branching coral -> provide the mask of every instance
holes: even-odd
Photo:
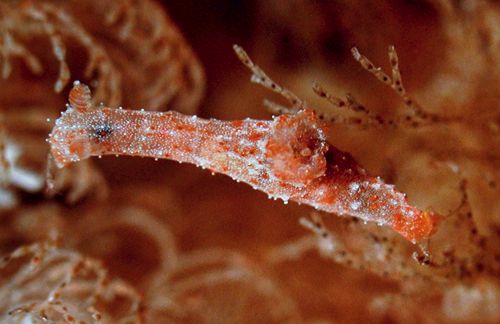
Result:
[[[499,254],[500,203],[498,81],[500,9],[494,1],[354,1],[312,2],[297,0],[282,2],[260,1],[250,6],[235,2],[212,11],[210,2],[169,2],[168,9],[184,29],[207,68],[208,96],[201,109],[196,109],[205,84],[200,64],[158,1],[139,0],[77,1],[5,1],[0,3],[0,62],[4,79],[0,93],[2,120],[0,144],[4,209],[0,211],[0,254],[13,255],[0,271],[0,317],[6,321],[66,321],[81,319],[91,323],[101,315],[101,322],[216,322],[497,322],[500,314]],[[205,130],[207,125],[232,125],[218,120],[241,120],[241,126],[265,122],[264,169],[295,187],[321,173],[325,146],[347,152],[368,172],[399,188],[409,205],[443,216],[430,237],[414,245],[387,227],[349,217],[333,217],[290,202],[287,206],[267,199],[257,191],[185,165],[150,159],[108,158],[80,161],[61,170],[48,168],[54,186],[47,195],[41,188],[49,145],[44,141],[65,102],[73,79],[89,84],[93,95],[69,96],[72,108],[89,109],[95,118],[81,141],[99,150],[121,131],[98,116],[98,111],[119,114],[117,108],[175,109],[186,115],[199,114],[195,120],[172,112],[162,113],[121,110],[125,116],[136,116],[137,140],[160,138],[146,122],[165,115],[190,139],[190,129]],[[189,161],[215,169],[207,160],[221,167],[224,154],[214,155],[215,136],[206,136],[198,146],[171,138],[163,143],[184,161],[200,146],[205,158]],[[252,80],[286,98],[289,108],[278,99],[264,102],[277,117],[269,118],[259,103],[259,87],[251,86],[229,49],[233,43],[243,43],[262,70],[239,49],[241,59],[253,72]],[[232,169],[248,174],[259,164],[248,165],[249,147],[232,138],[222,150],[248,156]],[[119,147],[134,146],[138,152],[157,148],[151,140],[146,148],[121,140]],[[77,127],[69,118],[62,124]],[[86,146],[72,145],[77,153]]]
[[[85,79],[90,81],[95,87],[95,102],[103,101],[112,106],[121,104],[146,105],[154,109],[177,100],[171,106],[181,110],[192,111],[202,97],[204,77],[200,65],[170,19],[155,4],[148,1],[120,1],[109,2],[104,4],[98,1],[93,2],[67,1],[62,3],[57,1],[46,1],[15,6],[7,3],[2,4],[3,18],[2,22],[4,38],[2,49],[4,78],[9,77],[12,69],[11,57],[21,57],[35,74],[42,73],[42,61],[45,57],[39,58],[22,43],[25,38],[47,37],[50,42],[53,54],[59,64],[59,72],[54,88],[58,93],[65,87],[70,77],[70,65],[75,64],[73,74],[84,72]],[[82,72],[79,65],[86,62]],[[117,44],[121,47],[118,53],[115,48]],[[148,91],[136,91],[140,87]],[[122,100],[125,91],[126,99]]]
[[[42,1],[44,2],[0,3],[2,41],[1,46],[1,60],[5,89],[0,96],[4,126],[9,136],[14,138],[31,134],[29,141],[34,144],[44,139],[39,135],[51,126],[46,121],[48,117],[54,116],[60,103],[58,96],[44,86],[55,76],[54,91],[62,92],[71,77],[80,76],[91,83],[94,89],[95,104],[102,101],[115,107],[125,102],[157,109],[164,105],[184,111],[194,111],[202,96],[204,87],[204,75],[199,63],[173,23],[157,5],[148,1],[115,1],[104,4],[98,1],[92,2],[70,1]],[[76,202],[94,189],[103,187],[102,177],[91,163],[85,163],[80,166],[52,175],[55,179],[52,192],[68,191],[67,202]],[[21,163],[34,164],[40,175],[44,175],[46,150],[37,148],[24,154]],[[23,87],[26,87],[22,63],[37,77],[31,80],[29,85],[33,95],[26,99]],[[59,67],[57,71],[53,71],[54,64]],[[22,140],[23,144],[27,144],[27,140]]]
[[[205,322],[216,321],[222,318],[227,321],[233,322],[253,320],[258,319],[266,322],[275,323],[300,320],[300,316],[292,299],[282,291],[278,285],[260,271],[252,266],[252,262],[241,255],[232,251],[217,249],[208,249],[193,252],[187,255],[181,256],[171,271],[164,273],[153,283],[148,297],[151,307],[151,320],[169,318],[192,322]],[[228,305],[230,298],[235,302]]]
[[[293,61],[280,60],[281,64],[294,67],[297,73],[307,76],[301,69],[309,69],[296,55],[306,53],[316,58],[313,64],[322,66],[314,77],[334,79],[333,88],[343,87],[335,84],[353,77],[352,68],[336,67],[324,68],[327,63],[346,63],[343,48],[352,44],[380,53],[381,39],[397,44],[398,49],[410,64],[402,65],[406,80],[417,79],[411,87],[413,95],[433,114],[441,117],[417,128],[404,126],[392,131],[371,129],[360,135],[352,135],[352,130],[334,126],[329,138],[341,147],[355,148],[354,156],[371,165],[368,170],[377,170],[397,183],[403,183],[410,197],[437,206],[448,215],[422,252],[409,250],[379,229],[362,226],[356,236],[356,225],[350,223],[345,229],[337,223],[332,226],[323,226],[319,215],[302,223],[317,234],[317,240],[306,238],[291,242],[273,254],[278,259],[305,254],[312,246],[317,246],[321,254],[339,263],[371,270],[386,276],[413,279],[401,282],[401,295],[392,294],[375,313],[401,321],[426,320],[418,311],[424,305],[442,321],[457,320],[450,314],[449,307],[431,302],[440,299],[450,301],[447,291],[463,291],[464,284],[488,305],[488,311],[472,305],[463,313],[464,318],[494,321],[498,317],[496,296],[499,265],[498,254],[498,164],[498,80],[497,65],[498,55],[485,50],[495,45],[491,22],[498,27],[497,9],[488,1],[468,1],[458,4],[447,1],[406,3],[390,2],[367,6],[364,2],[311,4],[304,1],[294,1],[264,12],[269,27],[281,26],[273,30],[280,41],[270,44],[268,38],[261,38],[258,45],[276,48],[279,57],[287,56],[279,45],[285,46]],[[399,114],[391,96],[366,97],[370,86],[364,84],[353,92],[382,118]],[[366,70],[375,71],[375,76],[386,84],[391,80],[355,50],[354,54]],[[316,20],[329,19],[330,23],[321,25],[294,15],[282,15],[287,10],[312,13]],[[412,263],[409,259],[413,252],[422,267]],[[377,12],[384,13],[385,23],[377,19]],[[318,87],[315,91],[325,97],[331,96]],[[262,6],[269,9],[280,5],[266,3]],[[382,160],[372,155],[374,151],[385,156]],[[417,306],[413,309],[400,307],[410,303]],[[286,22],[293,17],[300,20],[295,24]],[[401,16],[419,23],[410,25]],[[430,288],[428,280],[440,282]],[[302,44],[307,44],[304,51],[296,51]],[[367,32],[371,27],[379,31],[375,34]],[[411,6],[418,6],[421,10],[409,10]],[[480,289],[483,285],[490,287],[491,291]],[[378,143],[371,138],[385,138]],[[333,97],[333,103],[338,105],[339,99]],[[349,125],[357,125],[348,119]]]
[[[105,270],[99,262],[82,256],[77,252],[57,248],[49,243],[44,243],[20,247],[2,260],[0,267],[4,270],[1,295],[2,301],[0,308],[3,320],[23,322],[27,320],[35,322],[52,321],[64,321],[70,323],[94,321],[103,321],[139,322],[141,317],[141,299],[138,293],[131,287],[122,281],[109,279]],[[14,266],[14,269],[4,268],[15,260],[30,257],[22,264]],[[114,302],[119,304],[111,306]]]

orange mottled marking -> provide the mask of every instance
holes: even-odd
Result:
[[[407,239],[413,241],[418,241],[427,238],[433,233],[434,227],[435,222],[433,218],[433,213],[423,211],[416,210],[414,217],[408,218],[400,214],[394,215],[392,225],[393,229],[399,233]]]
[[[192,126],[194,125],[186,124],[178,124],[176,127],[177,130],[184,131],[191,131],[191,132],[196,130],[196,127]]]
[[[243,121],[241,120],[235,120],[237,121],[232,121],[231,124],[233,127],[239,128],[243,125]]]
[[[249,134],[248,139],[253,142],[255,142],[261,139],[262,138],[262,134],[261,134],[254,132]]]
[[[82,143],[78,142],[72,142],[71,144],[70,142],[69,149],[71,154],[82,155],[84,151],[84,147]]]
[[[331,204],[335,202],[336,198],[336,195],[330,192],[323,194],[320,200],[321,202],[322,203],[327,204]]]

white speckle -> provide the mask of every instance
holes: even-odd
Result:
[[[457,164],[452,162],[448,162],[448,165],[451,170],[455,173],[459,173],[460,171],[460,166]]]
[[[353,193],[354,193],[358,191],[360,187],[359,183],[353,182],[349,185],[349,188],[352,194]]]
[[[361,202],[359,201],[353,201],[352,203],[351,201],[350,208],[353,210],[358,210],[361,205]]]

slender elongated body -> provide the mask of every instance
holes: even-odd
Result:
[[[385,184],[380,178],[369,176],[348,153],[341,152],[327,142],[322,128],[312,111],[304,110],[292,115],[282,115],[266,121],[249,119],[233,121],[224,121],[187,116],[176,112],[153,112],[106,108],[94,108],[90,103],[90,90],[85,86],[76,82],[70,94],[70,105],[58,120],[49,137],[52,154],[58,167],[90,157],[111,154],[149,157],[191,163],[214,172],[225,174],[237,181],[248,183],[255,189],[265,192],[271,197],[310,205],[319,210],[342,215],[348,215],[390,226],[409,240],[416,241],[429,237],[434,227],[434,214],[420,210],[408,204],[404,194],[396,191],[392,185]]]

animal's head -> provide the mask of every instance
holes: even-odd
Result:
[[[100,140],[109,136],[112,131],[110,126],[106,123],[102,112],[91,107],[91,102],[90,91],[88,87],[76,81],[69,95],[69,104],[67,110],[63,112],[57,120],[48,140],[51,146],[51,152],[57,166],[62,167],[70,163],[84,159],[92,155],[99,154],[100,148],[98,144]]]

